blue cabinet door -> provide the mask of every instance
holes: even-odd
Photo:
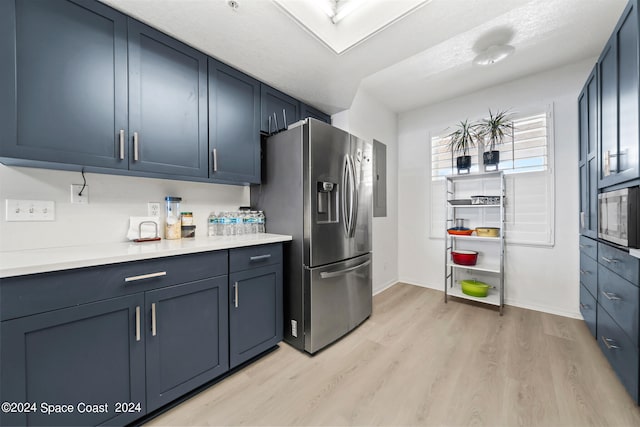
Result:
[[[78,165],[127,169],[127,154],[121,144],[126,139],[127,125],[127,70],[126,17],[99,2],[79,0],[3,0],[0,5],[0,124],[3,134],[0,144],[0,156],[15,158]]]
[[[97,425],[101,424],[124,425],[145,415],[145,353],[144,330],[137,328],[143,320],[137,315],[144,306],[143,293],[136,294],[20,318],[1,323],[1,356],[2,360],[1,389],[3,401],[18,402],[36,402],[39,410],[29,413],[0,413],[0,425]],[[72,405],[73,412],[45,415],[39,406],[44,402],[49,404]],[[103,412],[82,413],[81,403],[108,404],[108,410]],[[131,402],[135,406],[130,413],[117,413],[116,403]]]
[[[129,166],[131,170],[189,177],[207,177],[207,59],[205,55],[190,47],[133,19],[129,19],[128,31],[129,63],[129,138],[128,142],[130,159]]]
[[[579,109],[579,166],[580,188],[580,216],[579,221],[581,234],[593,238],[597,238],[597,218],[598,214],[597,195],[598,191],[597,184],[597,124],[598,90],[597,67],[594,67],[578,99]]]
[[[301,103],[301,113],[300,118],[303,119],[310,117],[324,122],[330,124],[331,124],[331,116],[328,115],[313,107],[303,103]]]
[[[233,273],[229,277],[230,290],[229,301],[229,339],[230,367],[232,368],[271,348],[281,341],[283,336],[282,269],[282,263]]]
[[[286,129],[288,125],[294,123],[300,119],[300,102],[297,100],[279,91],[264,84],[261,84],[261,131],[269,134]]]
[[[639,159],[639,96],[638,61],[639,57],[638,46],[638,23],[637,1],[633,0],[627,6],[604,50],[600,57],[598,69],[600,88],[600,97],[601,127],[600,134],[601,146],[600,151],[599,188],[605,187],[635,179],[640,176]]]
[[[146,292],[145,301],[145,319],[147,386],[147,403],[149,412],[156,409],[220,375],[229,369],[228,348],[227,275]]]
[[[214,181],[244,183],[260,183],[260,82],[232,68],[209,57],[209,147],[211,152],[210,176]]]

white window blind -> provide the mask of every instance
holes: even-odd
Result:
[[[548,111],[518,116],[514,120],[513,138],[509,138],[496,148],[500,150],[500,160],[499,167],[506,175],[505,236],[508,243],[541,246],[553,246],[555,241],[554,230],[554,201],[555,197],[553,169],[553,112],[551,106]],[[455,157],[447,147],[446,131],[441,134],[431,137],[432,170],[431,201],[431,224],[430,237],[443,239],[446,228],[445,211],[444,176],[458,173],[455,164]],[[470,153],[472,157],[472,172],[479,172],[480,160],[484,147],[481,145]],[[487,224],[468,224],[473,227]]]

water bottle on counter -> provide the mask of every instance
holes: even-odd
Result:
[[[207,232],[209,237],[216,236],[217,234],[218,217],[215,212],[211,212],[208,218],[208,230]]]
[[[257,233],[265,233],[265,225],[266,219],[263,211],[258,211],[257,216]]]

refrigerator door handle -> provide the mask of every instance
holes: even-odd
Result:
[[[353,237],[355,234],[355,230],[357,221],[358,205],[359,200],[358,193],[358,184],[356,180],[356,169],[355,162],[352,156],[350,156],[351,168],[351,174],[352,178],[351,180],[352,186],[351,197],[352,201],[351,206],[351,211],[350,232],[350,237]]]
[[[344,161],[342,177],[341,202],[341,209],[343,224],[344,222],[345,233],[348,238],[350,231],[350,213],[351,212],[347,213],[347,184],[349,176],[349,159],[348,155],[346,155]]]
[[[327,272],[321,272],[320,274],[320,278],[323,279],[331,278],[343,275],[371,264],[371,260],[368,260],[364,262],[355,266],[344,269],[343,270]]]

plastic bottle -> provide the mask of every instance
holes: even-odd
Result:
[[[208,218],[208,236],[216,236],[217,234],[217,225],[218,218],[215,212],[211,212]]]
[[[257,225],[258,223],[257,232],[260,233],[265,233],[266,229],[265,225],[266,219],[263,211],[258,211],[257,218]]]

